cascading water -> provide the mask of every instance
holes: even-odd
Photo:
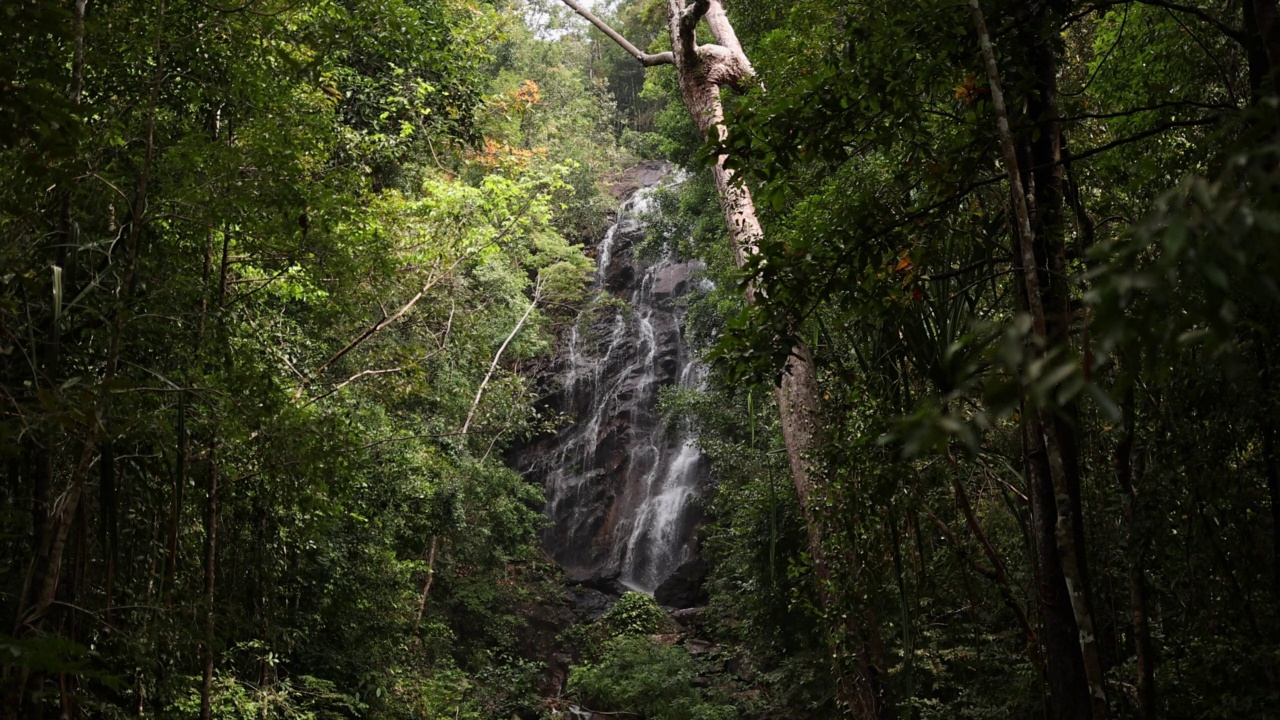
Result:
[[[572,418],[572,425],[523,449],[517,461],[529,478],[542,481],[547,497],[546,513],[551,522],[543,541],[551,556],[577,579],[616,577],[632,588],[650,593],[696,553],[693,536],[699,518],[696,501],[707,467],[688,428],[672,427],[654,411],[662,386],[698,387],[705,373],[686,345],[682,334],[683,296],[691,290],[698,266],[668,257],[649,264],[636,259],[631,247],[646,236],[645,216],[652,211],[656,184],[669,176],[651,166],[647,185],[634,192],[623,204],[616,220],[597,248],[597,288],[601,296],[570,330],[566,349],[558,361],[548,405]]]

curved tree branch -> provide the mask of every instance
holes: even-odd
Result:
[[[696,57],[696,29],[703,16],[710,10],[710,0],[695,0],[694,4],[678,12],[679,24],[679,34],[682,50],[686,58]],[[669,10],[673,15],[677,15],[677,9],[669,4]]]
[[[610,38],[640,62],[643,66],[649,67],[674,63],[674,55],[670,52],[655,54],[645,53],[631,43],[597,16],[573,0],[564,0],[564,3]]]
[[[745,70],[745,76],[755,76],[754,69],[744,51],[733,27],[727,16],[721,0],[707,0],[698,4],[706,4],[705,16],[708,26],[717,43],[730,51]]]
[[[1203,9],[1189,5],[1163,0],[1135,0],[1140,4],[1163,8],[1170,11],[1190,15],[1213,27],[1225,36],[1243,45],[1247,43],[1248,39],[1245,33],[1219,20]]]
[[[1070,25],[1081,18],[1093,13],[1121,5],[1128,5],[1133,3],[1166,9],[1170,11],[1189,15],[1213,27],[1226,37],[1243,46],[1248,44],[1249,40],[1246,33],[1216,18],[1204,9],[1197,7],[1167,0],[1108,0],[1104,2],[1095,3],[1076,13],[1069,16],[1063,21],[1063,25]]]
[[[540,276],[536,283],[532,300],[522,316],[496,352],[485,376],[477,390],[472,404],[460,429],[460,434],[467,434],[483,396],[485,390],[500,362],[503,354],[509,345],[519,333],[542,298],[542,279]]]

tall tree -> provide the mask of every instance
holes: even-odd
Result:
[[[838,600],[834,597],[824,538],[825,516],[819,511],[825,496],[818,452],[823,443],[817,375],[811,351],[802,340],[793,345],[784,365],[776,394],[793,482],[807,526],[809,551],[817,577],[820,597],[834,626],[831,630],[832,655],[841,699],[858,717],[889,717],[894,711],[881,678],[884,668],[878,666],[872,650],[873,639],[864,637],[876,629],[861,626],[838,608]],[[721,94],[724,88],[741,89],[754,79],[755,74],[720,0],[668,0],[666,5],[671,51],[653,54],[640,50],[575,0],[563,2],[611,38],[647,67],[674,64],[680,96],[700,133],[710,142],[721,143],[727,138]],[[719,153],[712,164],[712,172],[735,261],[742,269],[758,251],[762,233],[750,189],[734,180],[734,171],[726,166],[727,155]],[[851,637],[859,647],[856,678],[844,670],[843,637]],[[697,29],[705,19],[715,43],[698,44]],[[756,291],[749,286],[746,290],[747,302],[755,302]]]
[[[1084,560],[1083,532],[1081,528],[1079,461],[1073,427],[1048,407],[1037,408],[1027,422],[1027,463],[1032,481],[1032,514],[1037,530],[1041,609],[1045,619],[1049,678],[1053,700],[1064,718],[1084,717],[1105,720],[1109,712]],[[1042,30],[1029,43],[1035,56],[1033,81],[1040,85],[1032,111],[1040,125],[1038,134],[1027,141],[1032,172],[1024,175],[1005,103],[997,60],[979,0],[969,0],[985,66],[1013,207],[1014,226],[1012,255],[1024,281],[1022,297],[1035,334],[1030,340],[1031,355],[1042,362],[1048,353],[1070,352],[1068,335],[1071,322],[1066,285],[1062,156],[1057,95],[1057,67],[1053,40]],[[1056,14],[1049,18],[1050,4],[1032,21],[1032,28],[1056,28]],[[1081,689],[1087,690],[1089,713],[1079,699]],[[1082,665],[1085,684],[1079,683],[1077,665]],[[1065,617],[1064,594],[1073,615]],[[1079,650],[1072,643],[1073,636],[1078,638]]]

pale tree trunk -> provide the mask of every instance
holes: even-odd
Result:
[[[414,628],[416,634],[420,627],[421,621],[424,615],[429,592],[432,586],[435,574],[436,558],[439,541],[439,536],[433,535],[430,542],[427,557],[427,569]]]
[[[823,540],[823,518],[817,510],[823,489],[815,453],[822,444],[816,370],[810,349],[798,341],[789,357],[776,396],[795,489],[807,527],[809,549],[816,573],[821,603],[837,626],[828,629],[839,700],[858,718],[890,718],[894,711],[883,683],[884,670],[873,660],[880,655],[874,622],[860,629],[850,614],[838,608]],[[563,2],[606,34],[646,66],[674,64],[681,98],[700,132],[709,140],[722,141],[727,136],[721,94],[723,86],[738,87],[754,77],[754,71],[719,0],[667,0],[668,22],[673,51],[657,54],[644,53],[574,0]],[[758,249],[763,234],[749,188],[733,182],[733,171],[726,167],[724,154],[717,157],[712,171],[736,263],[741,268]],[[852,636],[859,647],[856,678],[845,672],[842,636]],[[716,43],[697,45],[696,27],[705,19]],[[747,302],[755,302],[755,290],[747,289]]]

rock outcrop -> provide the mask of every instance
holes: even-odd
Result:
[[[654,590],[654,599],[662,606],[680,610],[698,607],[706,604],[708,597],[704,585],[708,569],[706,561],[698,557],[684,563],[678,568]]]
[[[633,175],[640,186],[622,205],[617,221],[597,247],[599,296],[570,331],[564,351],[557,358],[546,383],[543,405],[572,419],[556,433],[538,439],[516,452],[516,467],[545,488],[550,525],[543,537],[545,548],[576,582],[596,587],[615,578],[628,588],[651,592],[683,564],[695,557],[694,530],[700,519],[696,501],[706,477],[706,464],[687,429],[669,426],[655,409],[661,388],[669,386],[695,387],[702,381],[702,369],[682,338],[683,297],[695,287],[698,265],[667,258],[650,263],[636,259],[634,249],[646,237],[646,214],[652,210],[655,189],[668,167],[643,167]]]

